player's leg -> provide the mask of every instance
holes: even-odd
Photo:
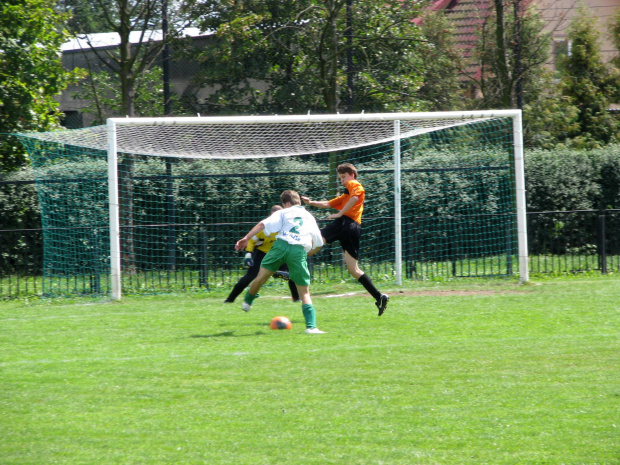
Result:
[[[371,278],[360,269],[358,264],[359,246],[359,241],[351,240],[341,240],[341,244],[343,245],[345,262],[348,270],[351,275],[359,281],[375,300],[375,304],[378,309],[378,315],[381,316],[385,311],[390,297],[380,292],[374,284]]]
[[[344,254],[344,258],[346,266],[348,271],[354,278],[358,280],[364,273],[359,267],[357,258],[352,257],[345,249]]]
[[[262,260],[266,253],[257,250],[253,259],[253,264],[239,280],[235,285],[226,299],[223,303],[232,303],[243,291],[254,280],[258,274],[261,264]]]
[[[258,292],[262,286],[283,263],[285,263],[286,257],[286,242],[281,240],[276,240],[269,251],[262,260],[260,269],[257,276],[252,282],[248,290],[245,295],[242,309],[246,312],[250,310],[253,302],[258,296]]]
[[[372,281],[372,279],[359,268],[358,263],[358,259],[352,256],[349,250],[344,250],[344,257],[347,268],[350,274],[360,282],[364,287],[376,300],[380,300],[381,293],[376,287]]]
[[[309,285],[296,285],[298,293],[299,294],[302,305],[313,305],[309,290]]]
[[[296,285],[292,280],[289,280],[288,283],[289,288],[293,302],[300,302],[300,297],[297,286]]]
[[[316,324],[316,311],[313,306],[309,291],[309,285],[302,286],[297,284],[297,288],[302,304],[302,311],[304,318],[306,326],[306,331],[311,330],[317,331]]]
[[[296,284],[290,278],[289,269],[285,262],[273,275],[273,277],[279,277],[287,280],[287,282],[291,295],[293,301],[296,302],[300,301],[300,298]]]
[[[261,267],[257,276],[252,282],[249,290],[250,294],[254,295],[258,294],[259,291],[262,286],[271,276],[274,273],[267,268]]]
[[[310,294],[308,285],[302,286],[297,284],[297,288],[302,304],[302,311],[304,318],[306,326],[306,334],[322,334],[325,332],[318,329],[316,325],[316,311],[313,306]]]
[[[286,262],[289,268],[291,281],[296,283],[297,289],[302,305],[302,311],[306,326],[306,333],[311,334],[320,334],[325,333],[316,327],[316,311],[313,305],[309,290],[310,280],[310,273],[307,264],[307,254],[299,244],[293,246],[289,246],[289,250]]]
[[[242,305],[242,309],[246,312],[250,310],[253,302],[259,295],[260,289],[265,282],[270,278],[273,273],[274,272],[264,267],[260,267],[257,277],[253,280],[248,290],[245,295],[243,304]]]

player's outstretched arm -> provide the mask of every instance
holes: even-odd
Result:
[[[238,251],[246,248],[249,240],[254,236],[264,229],[264,223],[260,222],[252,228],[243,238],[236,242],[235,246],[235,250]]]
[[[328,201],[314,201],[309,198],[309,197],[305,196],[301,196],[302,201],[307,205],[320,208],[331,208]]]

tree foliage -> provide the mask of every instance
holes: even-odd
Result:
[[[620,8],[615,11],[610,20],[609,25],[609,30],[610,36],[615,46],[616,50],[620,50]],[[620,54],[617,54],[610,62],[618,69],[620,69]],[[617,94],[616,98],[620,97]]]
[[[67,37],[67,31],[61,26],[67,17],[54,11],[54,0],[4,0],[0,5],[0,133],[12,133],[24,131],[48,130],[58,126],[61,115],[54,97],[62,91],[73,78],[72,74],[67,72],[62,68],[60,56],[60,47]],[[26,163],[27,158],[20,145],[12,138],[3,137],[0,141],[0,171],[13,170]]]
[[[109,32],[116,32],[121,40],[118,47],[101,49],[91,45],[90,49],[97,58],[97,63],[89,73],[90,82],[87,86],[93,98],[93,112],[100,113],[101,103],[107,100],[108,109],[115,111],[115,116],[139,116],[136,112],[136,100],[140,94],[147,92],[148,86],[139,87],[144,83],[153,81],[146,76],[160,56],[165,46],[179,36],[179,30],[183,26],[175,19],[170,19],[170,24],[176,26],[170,28],[168,36],[164,39],[152,40],[151,35],[154,31],[162,29],[162,0],[118,0],[114,2],[108,2],[104,0],[94,0],[99,15],[97,25]],[[101,82],[107,81],[98,69],[104,69],[117,83],[118,91],[110,93],[110,86],[104,86],[100,89],[93,85],[94,81]],[[77,22],[73,27],[77,30],[84,30],[90,23],[84,26]],[[137,34],[140,40],[131,40],[132,34]],[[89,16],[85,13],[83,21],[88,21]],[[90,46],[90,36],[85,37]],[[114,104],[110,98],[119,100]]]
[[[522,0],[507,1],[503,0],[495,0],[494,9],[484,20],[481,28],[475,53],[481,65],[480,75],[474,79],[483,96],[479,106],[486,108],[518,108],[521,102],[531,102],[538,97],[543,66],[549,57],[549,34],[542,31],[544,22],[539,11]]]
[[[122,101],[117,77],[105,70],[98,72],[91,72],[83,82],[82,87],[73,95],[77,98],[91,102],[88,107],[83,108],[83,113],[92,113],[95,117],[93,124],[105,124],[106,115],[112,114],[117,115],[122,114]],[[164,114],[163,82],[161,67],[154,67],[143,72],[137,76],[135,87],[136,91],[133,103],[136,113],[142,116],[160,116]],[[170,100],[177,102],[176,96],[172,95]]]
[[[579,136],[578,110],[569,97],[563,95],[557,85],[551,72],[542,75],[538,82],[540,86],[535,98],[527,100],[523,109],[523,125],[524,143],[527,147],[547,149],[563,145],[571,145],[574,138]]]
[[[420,85],[423,62],[418,51],[423,45],[418,29],[412,22],[418,11],[408,2],[387,2],[376,0],[357,0],[349,3],[345,0],[264,0],[229,2],[213,0],[196,0],[191,6],[191,15],[202,29],[215,32],[214,40],[205,48],[196,52],[196,59],[202,67],[195,83],[201,87],[217,87],[204,101],[190,102],[193,110],[205,113],[297,113],[309,111],[334,113],[346,109],[356,111],[413,110],[420,107],[416,93]],[[348,101],[352,92],[353,102]]]
[[[612,97],[617,93],[618,85],[617,76],[602,60],[599,42],[600,33],[598,32],[596,19],[590,15],[585,7],[580,5],[566,32],[571,45],[570,53],[562,59],[562,72],[561,87],[563,95],[567,96],[578,109],[579,136],[576,144],[586,147],[595,147],[601,144],[607,144],[617,139],[617,124],[611,115],[607,112]]]
[[[422,101],[427,111],[454,111],[464,107],[461,86],[459,82],[460,72],[465,66],[462,54],[456,47],[456,41],[454,35],[454,25],[441,13],[433,12],[425,15],[420,23],[421,30],[427,45],[421,51],[421,57],[424,62],[422,84],[416,95]]]
[[[58,0],[58,8],[69,15],[66,25],[67,29],[73,34],[81,34],[107,32],[108,23],[106,19],[106,15],[114,12],[107,10],[102,10],[97,3],[90,0]]]

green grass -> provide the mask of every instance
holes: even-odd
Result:
[[[249,313],[241,312],[239,303],[223,306],[224,292],[128,298],[116,303],[86,300],[12,301],[0,303],[0,464],[10,464],[458,464],[620,464],[620,277],[542,278],[521,287],[510,279],[439,282],[389,290],[392,297],[386,314],[378,319],[374,305],[358,284],[320,285],[313,288],[319,326],[326,335],[304,335],[300,305],[289,302],[283,282],[266,288]],[[291,331],[272,331],[267,327],[272,316],[289,315],[294,325]]]

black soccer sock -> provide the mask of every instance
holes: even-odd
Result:
[[[292,299],[296,301],[300,299],[300,297],[297,288],[295,284],[292,280],[289,280],[288,283],[291,294]]]
[[[358,280],[373,297],[377,300],[381,297],[381,292],[377,289],[373,283],[371,278],[367,275],[363,274]]]

